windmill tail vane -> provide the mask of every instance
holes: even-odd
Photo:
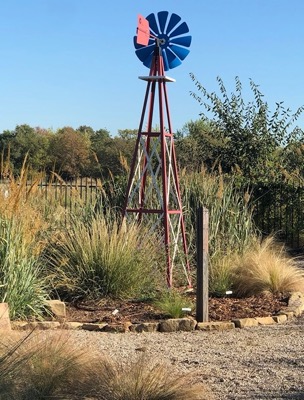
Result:
[[[166,83],[176,81],[165,75],[165,70],[171,69],[181,64],[184,58],[188,55],[191,38],[188,34],[189,30],[185,22],[180,23],[181,19],[177,14],[162,11],[156,14],[151,14],[145,18],[138,14],[137,34],[133,39],[136,55],[145,66],[151,70],[148,76],[140,76],[139,78],[147,82],[146,90],[133,157],[131,165],[123,213],[126,220],[135,220],[148,226],[152,232],[160,237],[163,245],[166,262],[166,279],[167,285],[170,289],[181,275],[185,277],[187,285],[192,287],[185,228],[177,166],[167,89]],[[178,273],[179,268],[183,273]],[[157,128],[153,129],[156,123]],[[156,108],[154,103],[158,103]]]

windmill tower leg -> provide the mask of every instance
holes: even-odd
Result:
[[[166,272],[166,281],[169,288],[173,287],[173,271],[176,263],[181,264],[187,281],[187,285],[191,287],[190,269],[189,265],[184,222],[173,135],[171,123],[166,83],[174,81],[173,79],[165,76],[162,56],[158,46],[156,45],[149,76],[139,78],[148,81],[144,101],[128,184],[124,209],[124,216],[128,219],[132,219],[150,225],[153,231],[160,233],[165,249],[167,267]],[[155,114],[158,114],[158,127],[154,130],[153,125]],[[145,120],[147,129],[143,131]],[[154,105],[158,101],[158,109]]]

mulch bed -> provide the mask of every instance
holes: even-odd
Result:
[[[152,303],[147,302],[103,300],[98,302],[94,301],[79,302],[78,304],[67,304],[67,320],[76,322],[99,323],[105,322],[111,324],[130,322],[134,324],[145,322],[151,322],[169,318],[154,307]],[[229,321],[233,319],[245,318],[262,317],[274,315],[283,308],[287,306],[288,299],[282,296],[263,295],[244,298],[209,298],[209,317],[210,321]],[[188,314],[195,318],[195,309]],[[192,301],[195,305],[195,295],[192,295]]]

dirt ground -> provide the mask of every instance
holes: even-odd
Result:
[[[67,304],[67,321],[98,323],[104,322],[109,323],[123,323],[127,321],[135,323],[158,321],[169,317],[156,308],[151,302],[128,301],[118,301],[101,299],[100,301],[92,301],[80,302],[76,304]],[[275,314],[287,305],[287,298],[281,296],[263,295],[240,299],[227,297],[223,298],[209,298],[209,317],[210,321],[227,321],[238,318],[246,318],[270,316]],[[186,314],[195,318],[195,308],[196,300],[195,295],[191,295],[192,304],[194,305],[192,310]]]

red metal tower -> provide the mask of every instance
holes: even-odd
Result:
[[[188,286],[191,287],[191,281],[184,221],[181,198],[174,143],[166,84],[175,80],[165,75],[164,62],[161,49],[161,39],[155,38],[155,47],[152,59],[149,76],[140,76],[139,78],[147,82],[147,84],[135,148],[127,189],[124,211],[124,215],[128,220],[132,219],[144,223],[161,235],[166,254],[167,269],[166,273],[167,287],[173,287],[173,271],[175,267],[180,267],[184,272]]]

